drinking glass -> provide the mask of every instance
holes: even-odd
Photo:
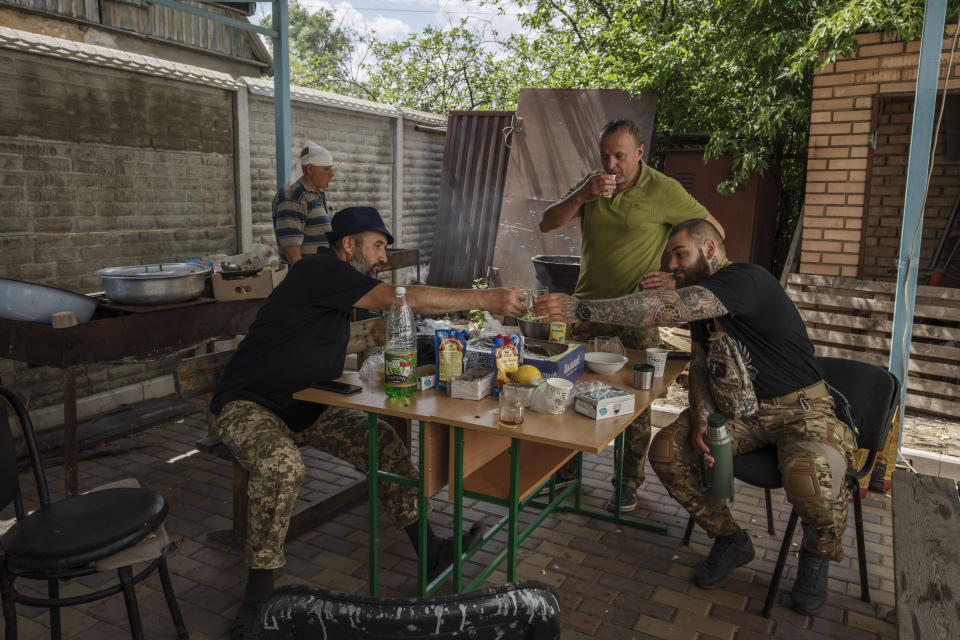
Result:
[[[507,428],[516,428],[523,422],[524,416],[524,408],[526,399],[524,390],[515,385],[509,383],[504,385],[499,394],[499,420],[500,426]]]

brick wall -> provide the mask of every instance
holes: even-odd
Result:
[[[861,276],[866,279],[883,281],[894,279],[897,269],[907,170],[906,160],[909,152],[909,135],[913,114],[912,98],[900,97],[879,99],[876,133],[876,147],[873,151],[867,215],[865,221],[863,255]],[[943,234],[947,222],[960,191],[960,161],[947,159],[945,151],[947,125],[943,123],[940,129],[932,176],[925,209],[920,254],[920,266],[927,268]],[[955,226],[953,235],[959,230]],[[946,251],[952,246],[948,242]]]
[[[814,77],[804,213],[800,250],[799,273],[887,279],[894,273],[899,244],[899,221],[902,216],[903,194],[911,116],[902,110],[902,103],[912,104],[912,100],[890,100],[899,96],[912,95],[915,90],[920,41],[906,43],[896,34],[873,33],[856,36],[860,46],[855,54],[826,65],[818,70]],[[925,215],[935,219],[940,216],[944,200],[949,200],[949,188],[937,187],[935,181]],[[960,61],[955,60],[947,89],[960,88]],[[923,236],[930,242],[935,227]],[[875,133],[877,149],[872,148],[871,135]],[[951,40],[944,40],[944,49],[948,53]],[[947,30],[951,36],[956,26],[950,26]],[[945,78],[947,70],[943,68],[939,77]],[[946,176],[950,172],[938,161]]]

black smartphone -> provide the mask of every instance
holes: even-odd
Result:
[[[681,359],[690,358],[691,355],[690,352],[684,351],[669,351],[667,355],[667,359]]]
[[[362,387],[357,385],[339,382],[337,381],[321,381],[311,384],[312,388],[329,391],[341,394],[349,394],[361,391]]]

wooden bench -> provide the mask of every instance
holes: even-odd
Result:
[[[176,367],[175,378],[177,393],[183,397],[206,395],[208,403],[213,391],[223,372],[236,350],[232,349],[181,360]],[[200,451],[217,456],[231,462],[233,466],[233,527],[229,534],[233,541],[240,542],[245,538],[248,506],[248,490],[249,474],[236,460],[217,435],[214,416],[207,410],[208,435],[196,443]],[[364,479],[294,515],[288,533],[294,535],[354,504],[366,495],[368,482]],[[374,318],[351,323],[351,334],[346,354],[357,354],[361,363],[372,348],[384,345],[385,336],[385,321],[381,318]],[[409,444],[409,422],[392,419],[388,420],[405,442]]]
[[[948,479],[916,474],[906,470],[894,471],[892,479],[893,511],[894,560],[898,638],[902,640],[916,640],[960,638],[960,498],[956,481]]]

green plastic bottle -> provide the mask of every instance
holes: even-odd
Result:
[[[405,298],[405,287],[397,287],[395,300],[391,308],[387,324],[385,352],[385,382],[384,386],[386,395],[392,398],[406,398],[416,395],[417,362],[416,329],[412,312]]]
[[[701,453],[701,467],[704,483],[709,492],[714,499],[720,501],[728,501],[733,499],[733,465],[732,438],[725,426],[725,417],[718,413],[713,413],[708,416],[708,426],[704,439],[705,443],[709,448],[715,464],[708,469],[705,463],[704,454]]]

